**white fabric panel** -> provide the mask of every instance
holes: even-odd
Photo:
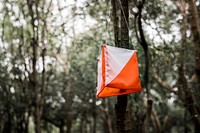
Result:
[[[130,50],[122,48],[112,47],[114,46],[107,46],[106,44],[105,51],[106,73],[106,81],[105,85],[108,85],[121,71],[128,62],[134,53],[135,52],[134,50]]]
[[[98,71],[98,75],[97,80],[98,78],[97,89],[97,94],[101,91],[102,81],[103,83],[102,76],[102,55],[101,54],[97,57],[98,63],[98,67],[97,65],[98,69],[97,67]]]

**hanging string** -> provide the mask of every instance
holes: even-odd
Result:
[[[121,1],[122,0],[119,0],[120,5],[124,19],[127,27],[129,31],[130,31],[130,30],[127,19],[126,20],[124,9],[123,11],[123,7]]]
[[[127,27],[129,32],[130,30],[127,19],[126,20],[124,9],[123,11],[123,7],[121,1],[122,0],[119,0],[120,7],[122,11],[123,16]],[[132,43],[135,50],[135,46],[134,43],[133,43],[131,38],[130,37],[131,45]]]
[[[108,45],[108,38],[110,38],[109,33],[109,26],[111,21],[107,19],[109,18],[110,20],[111,16],[111,11],[110,6],[111,0],[110,0],[107,2],[106,13],[106,31],[105,40],[104,40],[106,45],[107,43]],[[127,27],[129,31],[130,34],[130,30],[131,31],[129,26],[128,23],[128,22],[125,16],[125,11],[124,13],[123,7],[121,1],[122,0],[119,0],[120,7],[122,11],[123,17],[125,21]],[[130,41],[132,45],[133,43],[133,47],[135,50],[135,46],[133,42],[132,42],[132,38],[130,38]],[[102,36],[104,32],[103,29],[102,27],[102,29]]]

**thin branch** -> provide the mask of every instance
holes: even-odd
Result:
[[[138,34],[138,30],[137,23],[138,14],[133,12],[134,11],[131,11],[135,18],[134,21],[134,25],[135,29],[134,27],[136,36],[137,41],[141,44],[142,43]]]
[[[153,77],[154,80],[162,87],[166,89],[166,90],[174,93],[177,94],[177,91],[174,91],[172,87],[165,82],[156,74],[154,74]]]
[[[146,89],[147,96],[149,99],[149,90],[148,86],[149,82],[149,56],[148,49],[148,45],[145,38],[144,33],[142,26],[142,12],[145,2],[145,0],[143,0],[141,4],[140,2],[138,6],[137,5],[138,10],[137,17],[137,23],[140,39],[140,44],[142,47],[144,51],[145,57],[145,63],[144,78],[144,85]]]

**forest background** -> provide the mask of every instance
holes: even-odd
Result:
[[[116,132],[115,123],[114,106],[116,102],[116,97],[101,99],[96,99],[97,65],[96,57],[99,55],[100,46],[107,41],[109,45],[114,45],[114,38],[112,4],[115,2],[120,10],[120,0],[8,0],[0,0],[0,113],[0,133],[99,133],[112,133]],[[128,106],[130,113],[132,132],[137,133],[189,133],[200,132],[200,24],[200,0],[155,0],[151,1],[139,0],[129,0],[129,35],[130,49],[138,49],[138,55],[140,76],[143,87],[143,91],[139,93],[128,95]],[[141,39],[145,39],[148,45],[149,76],[149,81],[148,86],[145,86],[144,74],[145,70],[145,54],[141,45]],[[148,119],[147,118],[149,111],[148,101],[150,98],[153,102]]]

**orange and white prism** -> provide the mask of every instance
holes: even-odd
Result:
[[[101,53],[97,59],[98,61],[98,77],[97,92],[96,96],[99,98],[107,97],[133,93],[142,91],[141,90],[141,86],[139,76],[138,62],[137,57],[136,50],[130,50],[122,48],[119,48],[111,46],[106,45],[102,45]]]

